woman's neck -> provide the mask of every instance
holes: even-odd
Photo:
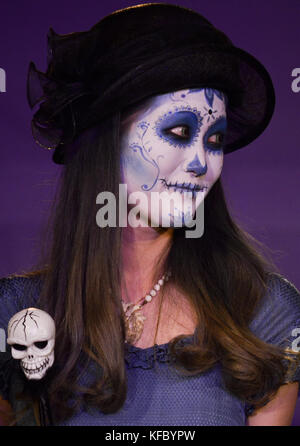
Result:
[[[171,244],[173,233],[173,228],[162,230],[158,228],[146,227],[141,227],[135,228],[128,226],[122,229],[122,297],[124,301],[136,302],[153,288],[154,285],[153,280],[158,280],[157,276],[153,279],[153,274],[156,266],[159,260],[166,255]]]

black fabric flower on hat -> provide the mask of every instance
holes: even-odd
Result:
[[[33,136],[37,143],[44,147],[51,149],[56,148],[59,144],[71,142],[80,130],[81,114],[99,94],[98,90],[93,91],[92,84],[89,80],[89,74],[86,69],[87,60],[83,59],[83,47],[84,35],[77,34],[70,39],[66,36],[60,36],[50,29],[48,36],[48,68],[45,74],[36,69],[35,65],[32,61],[29,66],[27,82],[27,98],[31,109],[39,104],[39,108],[35,113],[32,120],[32,130]]]

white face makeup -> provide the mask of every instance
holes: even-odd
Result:
[[[225,98],[222,92],[208,88],[184,90],[156,96],[146,102],[123,120],[121,130],[121,164],[122,180],[127,186],[128,194],[139,191],[148,197],[148,203],[141,199],[139,206],[141,218],[151,222],[151,226],[165,226],[163,222],[170,219],[170,226],[176,226],[176,222],[193,218],[195,211],[219,177],[221,173],[223,164],[223,144],[226,131],[226,109]],[[152,214],[150,205],[152,192],[165,192],[173,196],[171,211],[162,204],[160,216]],[[182,199],[187,200],[183,206]]]

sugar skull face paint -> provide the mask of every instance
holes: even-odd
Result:
[[[222,172],[223,160],[223,148],[226,129],[226,99],[223,93],[217,90],[205,88],[197,89],[183,90],[156,96],[148,100],[132,111],[123,116],[121,131],[121,170],[123,183],[127,184],[128,194],[134,192],[144,192],[148,198],[148,204],[141,200],[140,205],[141,218],[150,219],[152,226],[164,226],[163,222],[171,219],[170,225],[176,226],[179,220],[193,218],[194,213]],[[162,193],[164,191],[172,195],[172,210],[166,208],[162,205],[159,217],[151,212],[151,193],[156,192]],[[182,205],[183,195],[186,203]]]

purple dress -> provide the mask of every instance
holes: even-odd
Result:
[[[190,377],[184,376],[173,367],[169,352],[168,343],[143,349],[127,344],[125,356],[128,384],[127,398],[122,408],[114,414],[104,414],[98,410],[82,407],[73,417],[61,424],[65,425],[146,426],[238,426],[245,425],[247,416],[253,411],[252,407],[232,394],[225,388],[222,378],[220,363],[205,373]],[[270,274],[268,291],[261,303],[250,325],[251,331],[258,337],[266,342],[291,348],[300,347],[300,293],[289,281],[277,273]],[[2,279],[0,291],[0,327],[6,329],[9,319],[21,309],[36,305],[40,283],[37,278],[14,277],[10,279]],[[88,384],[99,371],[92,365],[80,379],[80,384]],[[300,381],[300,364],[291,376],[287,377],[287,382]],[[9,390],[2,373],[2,381],[0,375],[0,395],[2,382],[2,395],[7,398]],[[186,343],[192,342],[194,336],[189,336],[180,342]],[[293,329],[299,327],[299,333],[292,333]]]

